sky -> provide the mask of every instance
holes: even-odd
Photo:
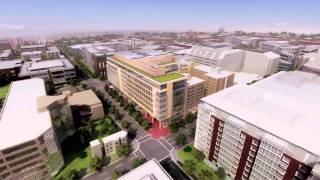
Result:
[[[197,31],[217,31],[218,27],[223,27],[228,31],[238,30],[266,32],[273,31],[287,31],[301,33],[320,33],[320,0],[109,0],[0,0],[0,37],[11,36],[40,35],[49,35],[53,34],[77,32],[126,31],[186,31],[190,30]]]

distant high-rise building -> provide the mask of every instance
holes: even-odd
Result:
[[[220,27],[217,32],[220,33],[224,33],[225,31],[226,30],[222,27]]]

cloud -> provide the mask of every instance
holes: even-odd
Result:
[[[25,26],[20,24],[9,24],[5,23],[1,24],[0,22],[0,31],[20,31],[25,29]]]

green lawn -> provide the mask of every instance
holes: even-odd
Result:
[[[62,170],[54,179],[57,180],[61,179],[63,176],[71,170],[84,171],[81,173],[86,174],[92,171],[90,165],[91,158],[92,156],[90,147],[88,147],[82,151],[72,154],[71,154],[66,157],[65,158],[65,166]]]
[[[0,87],[0,99],[1,99],[5,98],[8,92],[9,88],[10,85],[8,85]]]
[[[153,79],[161,83],[177,79],[183,77],[183,75],[179,73],[169,73],[171,74],[160,75],[162,76],[153,77]]]
[[[188,152],[184,152],[183,149],[179,150],[178,152],[178,156],[181,162],[184,162],[186,160],[194,160],[192,161],[196,162],[196,174],[197,174],[203,170],[208,170],[212,172],[213,173],[212,180],[220,180],[220,178],[215,175],[215,171],[209,166],[202,161],[196,161],[198,160],[194,157],[193,153],[195,149],[193,146],[190,145],[190,147],[192,147],[192,151]]]

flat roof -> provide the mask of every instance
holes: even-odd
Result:
[[[68,99],[70,105],[85,105],[83,104],[90,105],[101,104],[101,102],[100,100],[91,89],[89,90],[87,90],[79,92],[73,93]]]
[[[126,137],[127,135],[127,131],[121,130],[123,131],[120,131],[110,135],[103,138],[102,139],[103,142],[106,143],[112,141],[118,140],[120,138]]]
[[[46,44],[38,44],[36,45],[29,45],[21,46],[22,50],[24,48],[33,48],[42,47],[46,47]]]
[[[173,180],[173,179],[158,162],[154,159],[152,159],[129,172],[119,178],[119,180]]]
[[[10,88],[9,92],[7,96],[0,116],[0,135],[1,139],[0,144],[0,150],[2,150],[37,138],[50,128],[52,127],[51,119],[49,111],[38,112],[37,101],[38,97],[46,95],[44,80],[37,78],[33,78],[35,79],[30,79],[12,82]]]
[[[6,61],[0,61],[0,70],[7,69],[11,69],[17,67],[19,67],[23,64],[20,64],[24,61],[20,60],[8,60]]]
[[[192,68],[205,72],[206,72],[206,75],[213,78],[221,78],[225,77],[230,76],[233,72],[222,70],[221,68],[217,67],[211,67],[206,65],[200,64],[201,65],[197,65]]]
[[[42,69],[46,69],[54,67],[63,67],[64,65],[62,61],[58,60],[50,60],[48,61],[43,61],[32,63],[29,68],[30,72],[31,71]]]
[[[319,121],[316,117],[320,117],[320,103],[319,99],[320,95],[320,77],[310,73],[294,71],[295,72],[280,72],[272,76],[251,85],[236,85],[202,99],[202,101],[220,109],[246,122],[264,130],[275,136],[285,141],[289,142],[314,154],[320,155],[320,143],[315,143],[314,138],[320,137],[320,125]]]
[[[194,76],[191,76],[187,81],[187,86],[191,86],[197,84],[205,82],[204,81],[204,80]]]
[[[242,72],[233,72],[235,73],[234,82],[234,83],[239,84],[246,84],[263,79],[263,77],[259,75],[250,73]]]

